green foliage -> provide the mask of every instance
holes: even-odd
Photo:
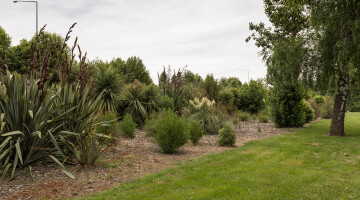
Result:
[[[201,83],[201,89],[202,87],[205,91],[205,94],[207,98],[211,100],[215,100],[218,96],[220,88],[217,81],[212,74],[208,74],[205,79],[204,82]]]
[[[234,130],[230,125],[226,124],[223,126],[224,127],[220,129],[219,134],[218,142],[220,146],[233,146],[235,144],[236,140],[236,134]]]
[[[186,84],[190,84],[190,83],[194,84],[199,85],[203,80],[201,76],[197,74],[195,74],[189,70],[186,70],[184,73],[184,81]]]
[[[127,113],[124,117],[122,121],[121,122],[120,128],[122,133],[125,137],[132,138],[136,137],[135,136],[136,123],[133,120],[130,114]]]
[[[314,111],[315,115],[315,119],[318,119],[316,118],[320,117],[320,110],[319,105],[314,101],[310,100],[308,101],[310,105]]]
[[[250,83],[245,83],[242,87],[240,91],[240,109],[251,113],[257,113],[262,109],[266,106],[265,105],[266,92],[265,88],[260,80],[254,81],[256,80],[251,80]]]
[[[305,122],[307,123],[314,120],[315,118],[315,112],[313,108],[311,107],[310,103],[304,100],[303,99],[303,103],[305,115]]]
[[[157,143],[163,152],[166,153],[172,154],[173,153],[180,147],[187,143],[188,139],[188,132],[186,124],[184,120],[180,117],[176,115],[173,111],[169,110],[167,110],[164,116],[161,117],[158,122],[156,128],[156,133],[155,138]]]
[[[86,124],[86,128],[81,133],[77,133],[66,131],[62,132],[64,136],[61,136],[61,140],[65,145],[66,149],[79,164],[84,165],[92,165],[96,162],[100,155],[113,145],[112,141],[112,137],[107,135],[96,132],[98,124],[92,121]]]
[[[226,88],[240,88],[242,84],[240,80],[238,78],[234,77],[226,78],[224,77],[220,79],[219,83],[221,87]]]
[[[195,107],[193,112],[194,112],[191,116],[192,119],[199,121],[200,124],[202,128],[205,132],[207,134],[218,134],[219,129],[223,126],[224,121],[216,112],[212,106],[211,102],[210,101],[206,103],[206,99],[204,97],[202,101],[202,102],[197,103]]]
[[[241,111],[242,110],[238,110],[236,113],[236,118],[237,118],[241,121],[248,121],[250,120],[250,116],[251,116],[249,113]]]
[[[268,123],[269,121],[269,117],[267,115],[261,114],[258,116],[259,121],[262,123]]]
[[[119,105],[117,109],[118,113],[123,116],[127,113],[129,113],[137,124],[143,124],[146,118],[148,118],[150,113],[155,109],[158,96],[158,92],[155,86],[153,85],[146,86],[139,82],[140,81],[135,80],[134,83],[128,85],[125,91],[121,95],[119,99]]]
[[[285,85],[276,85],[271,89],[269,101],[270,101],[270,112],[272,121],[279,127],[302,127],[305,123],[305,114],[302,102],[303,96],[303,89],[301,85],[297,82],[290,82]]]
[[[167,110],[169,109],[174,110],[174,104],[172,99],[166,95],[164,96],[160,96],[158,102],[158,108],[160,109]]]
[[[320,105],[320,116],[325,119],[329,119],[332,118],[333,114],[334,102],[333,98],[329,96],[325,96],[325,100],[323,104]]]
[[[2,121],[2,133],[0,139],[0,169],[5,174],[10,167],[12,167],[11,177],[14,177],[15,170],[19,167],[24,167],[40,160],[48,159],[50,154],[58,158],[65,155],[58,153],[55,148],[59,134],[60,129],[59,124],[66,122],[65,113],[56,115],[59,108],[56,104],[57,96],[52,93],[47,95],[43,95],[42,99],[38,99],[38,91],[37,84],[33,81],[28,82],[17,73],[11,74],[8,71],[7,79],[0,87],[0,110]],[[40,150],[43,148],[51,148],[47,151]]]
[[[137,80],[144,84],[148,84],[152,83],[152,81],[150,77],[149,72],[147,71],[145,66],[140,58],[133,56],[135,57],[130,57],[125,61],[127,62],[124,61],[120,58],[113,59],[110,63],[111,66],[118,70],[118,71],[124,79],[126,84],[128,84],[132,83],[136,80]]]
[[[115,69],[110,66],[111,67],[108,67],[102,66],[98,68],[98,72],[94,84],[94,97],[101,96],[102,102],[100,108],[100,110],[104,112],[107,111],[113,112],[117,110],[116,109],[118,103],[119,97],[124,90],[124,85],[120,77]]]
[[[97,128],[97,132],[100,133],[108,135],[113,135],[113,134],[115,131],[117,124],[117,119],[116,113],[106,112],[105,112],[101,114],[99,118],[99,124]]]
[[[193,120],[192,119],[189,123],[188,127],[189,129],[189,138],[190,140],[194,145],[198,143],[198,142],[204,134],[204,130],[203,130],[199,121]]]
[[[235,100],[233,91],[228,89],[222,89],[224,90],[220,90],[219,94],[218,101],[221,105],[225,107],[228,112],[231,112],[234,108],[234,100]]]
[[[184,68],[179,68],[177,72],[172,72],[170,65],[166,71],[165,66],[163,70],[163,72],[159,75],[158,73],[159,82],[159,86],[161,93],[161,95],[165,96],[166,95],[173,99],[172,100],[174,105],[174,109],[177,113],[181,113],[183,108],[186,106],[187,102],[184,85],[184,72],[185,74]]]
[[[6,33],[4,29],[0,26],[0,67],[3,67],[3,64],[6,63],[6,54],[9,48],[10,48],[11,42],[11,37]]]
[[[324,96],[316,95],[314,98],[315,103],[319,105],[320,104],[324,103],[325,101],[325,100]]]

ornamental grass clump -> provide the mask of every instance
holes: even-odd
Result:
[[[155,138],[157,143],[163,152],[169,154],[175,153],[176,150],[180,147],[187,143],[188,139],[188,133],[187,126],[184,120],[171,110],[167,110],[165,114],[159,120],[155,129]]]
[[[226,124],[227,125],[224,125],[222,129],[220,129],[219,133],[218,144],[221,146],[233,146],[235,144],[236,138],[236,134],[234,130],[230,125]]]

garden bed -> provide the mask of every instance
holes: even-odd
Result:
[[[217,135],[205,135],[196,146],[191,145],[190,143],[179,149],[177,153],[171,155],[161,153],[160,149],[155,145],[151,137],[146,137],[145,133],[141,131],[137,131],[135,139],[127,139],[119,137],[116,145],[112,147],[110,151],[105,154],[95,166],[88,167],[74,166],[68,166],[69,170],[75,175],[75,179],[68,178],[56,165],[46,166],[39,164],[32,167],[32,178],[29,172],[29,168],[23,170],[19,170],[19,175],[13,180],[5,179],[0,184],[0,198],[7,199],[36,199],[42,197],[51,199],[60,198],[68,198],[87,195],[114,187],[119,184],[133,180],[148,174],[157,172],[163,169],[176,165],[176,163],[208,154],[221,152],[233,148],[217,146]],[[285,129],[275,128],[272,123],[241,122],[236,126],[237,138],[235,147],[239,147],[251,140],[255,140],[269,137],[289,132]]]

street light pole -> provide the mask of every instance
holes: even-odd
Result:
[[[15,0],[17,1],[13,1],[13,3],[22,2],[29,2],[36,3],[36,35],[38,32],[38,1],[20,1],[22,0],[19,1]]]
[[[235,70],[248,72],[248,82],[250,82],[249,75],[249,70],[239,69],[235,69]]]

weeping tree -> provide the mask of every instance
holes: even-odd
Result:
[[[279,41],[287,42],[289,46],[295,44],[291,41],[302,41],[301,45],[297,48],[304,50],[305,54],[298,60],[296,64],[286,64],[279,68],[285,69],[292,79],[288,80],[299,80],[306,85],[316,89],[325,91],[330,89],[335,86],[337,89],[330,131],[329,136],[345,136],[344,128],[344,124],[346,105],[346,101],[349,91],[349,82],[353,79],[358,79],[359,75],[360,61],[360,2],[356,0],[299,0],[295,1],[279,0],[264,0],[265,8],[265,12],[273,26],[275,30],[265,27],[264,22],[257,25],[250,23],[250,30],[255,31],[248,39],[254,39],[257,46],[262,48],[261,53],[269,68],[269,64],[274,61],[274,51]],[[289,56],[278,57],[278,60],[283,60],[287,61],[292,60],[290,54],[285,54]]]

